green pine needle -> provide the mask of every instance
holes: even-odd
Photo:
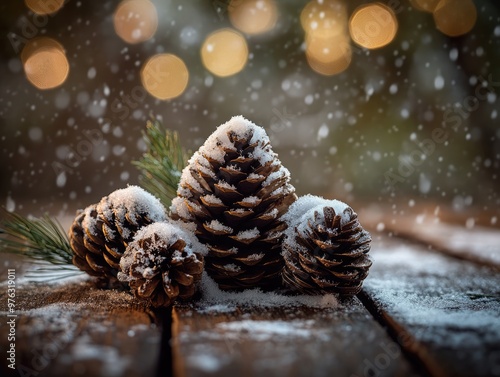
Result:
[[[51,218],[47,215],[41,218],[37,218],[31,219],[15,213],[7,213],[7,219],[0,225],[0,252],[20,255],[25,256],[32,260],[37,266],[33,276],[40,275],[50,275],[56,278],[60,278],[75,274],[78,270],[72,265],[72,252],[67,235],[58,221]],[[66,275],[61,272],[67,271]]]
[[[171,205],[171,200],[175,197],[182,170],[187,164],[188,157],[185,150],[182,147],[177,132],[164,129],[159,121],[154,120],[147,123],[147,128],[143,135],[147,145],[148,149],[141,159],[132,163],[141,171],[140,182],[143,188],[158,198],[167,209]]]

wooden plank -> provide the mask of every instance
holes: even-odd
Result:
[[[133,376],[155,375],[160,351],[161,337],[161,330],[154,322],[154,314],[137,304],[130,294],[118,291],[97,289],[92,282],[85,281],[60,285],[38,284],[22,284],[16,287],[16,325],[15,329],[16,371],[7,368],[2,356],[2,376],[30,375],[45,376]],[[0,333],[0,348],[4,354],[10,345],[7,336],[7,309],[6,288],[0,291],[0,309],[2,316],[2,323]],[[2,287],[7,288],[5,282]]]
[[[416,207],[408,207],[407,203],[400,203],[396,208],[403,208],[398,211],[390,208],[373,206],[359,210],[359,215],[363,220],[363,224],[371,230],[372,234],[388,234],[397,236],[404,239],[420,243],[450,256],[470,261],[480,265],[491,266],[496,269],[500,270],[500,229],[498,225],[498,210],[481,213],[476,211],[458,212],[430,203]],[[388,221],[387,214],[392,212],[392,218]]]
[[[409,244],[405,245],[400,240],[384,238],[375,241],[372,250],[374,262],[364,286],[362,298],[367,305],[372,307],[374,313],[380,316],[382,322],[390,327],[393,337],[398,338],[405,349],[415,354],[433,375],[458,377],[487,376],[500,375],[500,276],[497,271],[458,260],[427,250],[421,246]]]
[[[175,375],[179,377],[212,376],[346,376],[414,376],[421,375],[410,366],[398,347],[368,313],[356,297],[341,303],[336,307],[322,308],[291,306],[269,308],[254,306],[249,307],[232,305],[198,306],[178,306],[174,308],[172,339]]]
[[[500,230],[483,227],[476,227],[469,229],[459,226],[423,219],[418,221],[407,219],[389,226],[387,229],[392,231],[394,235],[416,241],[428,245],[434,249],[454,257],[471,261],[483,265],[491,266],[500,270]]]

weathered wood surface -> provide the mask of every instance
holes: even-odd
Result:
[[[500,376],[500,274],[493,269],[482,267],[430,251],[418,245],[404,244],[401,240],[384,238],[375,242],[372,252],[374,264],[364,285],[363,301],[377,310],[381,320],[388,325],[394,337],[399,339],[402,345],[417,356],[434,376]]]
[[[16,291],[16,366],[25,366],[25,375],[50,376],[170,376],[172,357],[175,363],[174,375],[181,377],[202,376],[267,375],[316,376],[459,376],[500,376],[500,276],[498,265],[500,232],[475,226],[471,231],[461,227],[413,217],[385,224],[385,232],[373,231],[374,241],[372,252],[374,263],[361,296],[341,302],[339,306],[322,309],[298,306],[268,308],[195,303],[190,306],[177,306],[173,312],[173,348],[169,349],[170,333],[160,326],[170,326],[170,311],[153,312],[138,304],[129,293],[97,289],[90,281],[36,285],[28,283],[22,276],[29,267],[22,259],[9,257],[0,267],[0,350],[8,350],[7,326],[6,269],[15,268],[18,279]],[[6,368],[6,358],[2,357],[0,376],[19,376]],[[403,236],[390,239],[380,235],[386,232]],[[405,352],[401,353],[395,341],[401,344]]]
[[[500,231],[493,229],[482,227],[476,227],[469,229],[463,227],[437,222],[426,221],[421,223],[414,221],[402,221],[391,227],[390,228],[396,236],[402,237],[428,245],[439,251],[454,257],[471,261],[480,264],[493,267],[500,270]]]
[[[397,211],[382,207],[370,207],[361,211],[360,215],[366,227],[368,225],[373,229],[383,228],[383,233],[388,233],[413,242],[417,242],[450,256],[470,261],[478,264],[492,267],[500,270],[500,241],[499,214],[498,210],[486,212],[471,211],[466,213],[453,211],[434,205],[429,204],[417,208],[399,205],[404,208]]]
[[[268,308],[254,307],[238,307],[230,305],[206,306],[178,306],[174,308],[173,334],[174,370],[177,377],[212,376],[370,376],[417,376],[421,374],[409,365],[396,343],[392,341],[356,298],[341,302],[338,307],[316,309],[305,307]]]
[[[16,285],[16,332],[15,336],[16,364],[17,369],[13,371],[6,366],[5,350],[9,349],[10,343],[7,338],[8,327],[6,286],[3,282],[0,297],[0,311],[2,315],[2,321],[0,329],[0,349],[2,349],[2,376],[131,376],[155,376],[160,353],[161,332],[153,313],[138,305],[128,293],[96,288],[92,282],[86,281],[61,285],[29,284],[25,281]]]

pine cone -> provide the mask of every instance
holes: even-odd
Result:
[[[113,281],[119,270],[120,259],[129,243],[140,228],[157,221],[162,221],[166,219],[165,209],[158,199],[137,186],[130,186],[124,189],[117,190],[102,199],[98,204],[90,205],[84,210],[78,213],[69,231],[70,244],[73,251],[73,264],[90,275]]]
[[[221,289],[230,290],[238,290],[257,287],[266,288],[274,288],[281,284],[280,273],[284,263],[281,254],[281,242],[286,225],[279,219],[296,199],[295,190],[291,184],[288,170],[282,166],[277,154],[272,151],[269,140],[263,128],[259,127],[239,115],[218,128],[188,162],[190,163],[183,171],[178,190],[178,197],[172,201],[171,216],[194,226],[197,237],[209,250],[205,263],[207,272],[218,284]]]
[[[141,229],[137,234],[133,242],[129,244],[120,262],[121,272],[117,273],[120,281],[127,282],[136,297],[149,303],[155,307],[163,307],[170,306],[177,298],[184,299],[189,299],[196,293],[197,283],[201,281],[203,269],[203,254],[206,250],[194,237],[173,224],[164,222],[159,222]]]
[[[356,213],[348,205],[336,200],[327,200],[309,195],[301,198],[290,207],[290,211],[284,217],[289,227],[286,232],[283,244],[283,254],[285,261],[285,267],[283,271],[283,281],[285,285],[295,291],[311,294],[318,293],[329,293],[356,294],[361,290],[362,282],[366,277],[372,262],[367,254],[370,249],[371,236],[361,227]]]

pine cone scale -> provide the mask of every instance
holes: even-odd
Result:
[[[123,254],[125,248],[122,246],[124,245],[106,243],[104,246],[105,250],[100,252],[103,254],[108,254],[113,258],[119,260]]]
[[[172,278],[176,280],[180,285],[187,286],[192,285],[194,282],[194,278],[192,275],[185,273],[181,271],[174,271],[172,275]]]
[[[89,235],[84,235],[83,240],[84,245],[87,251],[94,254],[98,255],[102,254],[102,249],[100,245],[97,245],[92,242],[92,240],[87,236]]]
[[[91,255],[93,254],[86,254],[85,261],[89,268],[90,266],[90,270],[84,270],[88,272],[93,271],[97,276],[102,275],[107,275],[108,271],[103,267],[102,257]]]
[[[105,261],[110,267],[116,271],[120,270],[119,269],[119,259],[116,259],[110,256],[108,253],[104,252],[102,255]]]
[[[149,280],[143,280],[139,286],[138,284],[138,293],[141,297],[148,298],[152,296],[156,289],[159,283],[158,279],[153,280],[147,279]]]
[[[179,293],[178,297],[183,300],[185,300],[189,299],[195,295],[196,291],[196,289],[194,285],[191,285],[187,286],[181,286],[179,289]]]

